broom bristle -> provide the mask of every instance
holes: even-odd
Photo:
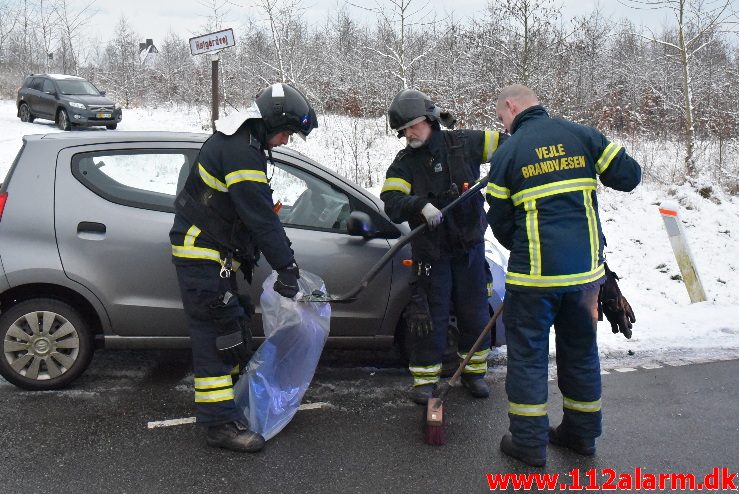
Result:
[[[424,442],[429,445],[438,446],[445,444],[446,439],[445,437],[444,422],[443,403],[441,398],[429,398],[424,415]]]

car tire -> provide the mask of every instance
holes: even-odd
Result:
[[[60,109],[57,113],[57,117],[56,119],[57,125],[60,130],[67,131],[71,130],[71,125],[68,114],[65,109]]]
[[[106,124],[106,129],[111,130],[115,130],[117,128],[117,124],[108,124],[107,126]]]
[[[29,390],[50,390],[66,387],[82,374],[89,364],[94,353],[94,342],[92,330],[80,313],[69,305],[59,300],[46,298],[37,298],[18,303],[0,315],[0,340],[2,347],[0,354],[0,374],[9,382],[19,387]]]
[[[32,123],[36,117],[31,113],[30,109],[26,103],[22,103],[19,107],[19,116],[22,122]]]

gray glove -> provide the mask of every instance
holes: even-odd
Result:
[[[435,229],[443,220],[443,216],[440,210],[430,203],[427,203],[421,211],[422,216],[423,215],[426,222],[431,230]]]

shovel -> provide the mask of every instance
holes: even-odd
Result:
[[[327,302],[340,303],[350,303],[356,301],[358,296],[377,275],[387,263],[391,261],[400,249],[401,249],[413,239],[423,233],[429,227],[425,222],[415,228],[408,234],[397,241],[377,262],[365,275],[356,286],[344,293],[332,295],[332,294],[315,291],[298,299],[298,302],[316,302],[323,303]],[[477,193],[487,185],[487,180],[483,179],[470,188],[446,206],[441,211],[442,215],[446,215],[451,210]],[[366,213],[356,211],[351,213],[350,221],[354,220],[366,223],[369,219]]]

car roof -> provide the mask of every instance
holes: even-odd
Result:
[[[48,77],[52,79],[59,80],[85,80],[87,79],[81,77],[69,75],[61,74],[57,74],[51,73],[53,74],[38,74],[39,76],[43,76]]]

